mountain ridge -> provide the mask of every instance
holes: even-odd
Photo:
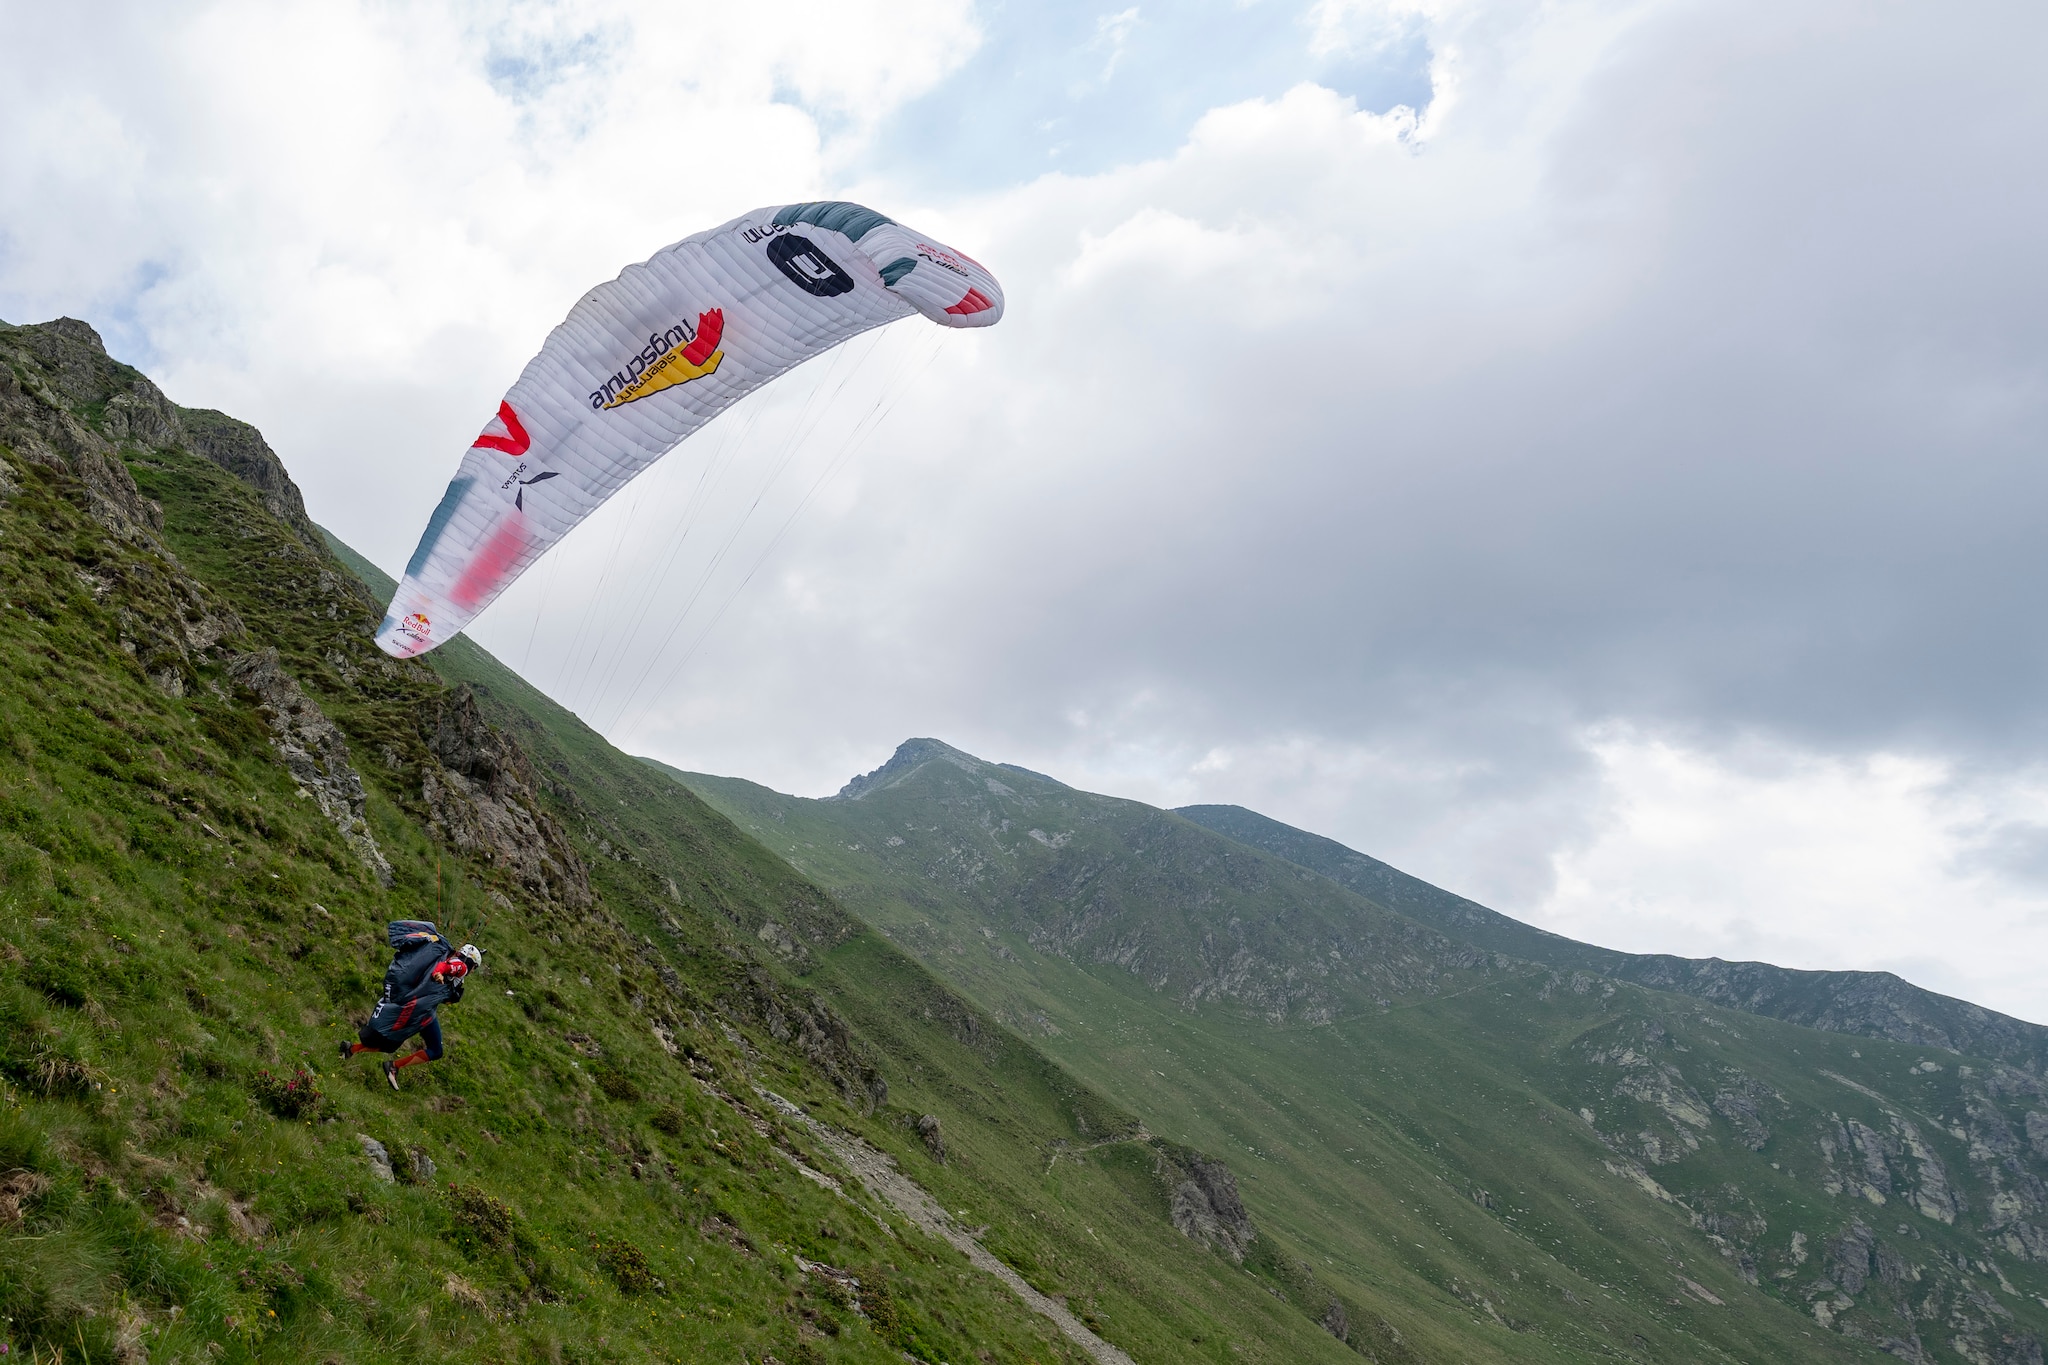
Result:
[[[1584,943],[1524,923],[1406,873],[1364,853],[1236,805],[1195,805],[1176,808],[1175,813],[1245,844],[1275,854],[1462,941],[1561,969],[1584,970],[1654,988],[1696,996],[1731,1008],[1820,1029],[1995,1058],[2040,1074],[2048,1063],[2048,1028],[1915,985],[1888,971],[1793,969],[1762,962],[1629,953]]]

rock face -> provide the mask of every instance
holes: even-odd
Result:
[[[266,508],[315,550],[324,550],[324,542],[306,511],[301,493],[257,428],[213,410],[179,409],[187,447],[256,488]]]
[[[427,739],[435,761],[422,775],[422,794],[434,832],[457,851],[478,856],[509,873],[520,886],[540,900],[580,912],[594,904],[587,871],[561,829],[541,808],[530,765],[516,745],[485,722],[473,694],[465,686],[444,698]]]
[[[174,444],[181,433],[175,406],[140,373],[108,358],[97,333],[84,322],[64,317],[48,323],[0,330],[0,439],[19,459],[61,468],[77,478],[85,491],[88,514],[118,537],[155,544],[163,523],[161,507],[143,497],[117,452],[116,440],[127,439],[146,445]],[[102,409],[104,435],[76,417],[73,406]]]
[[[60,470],[76,479],[88,514],[115,537],[158,553],[151,573],[99,565],[79,567],[80,582],[94,597],[115,607],[119,623],[117,643],[166,695],[181,696],[196,682],[198,666],[244,644],[244,623],[180,567],[160,541],[162,509],[142,495],[118,452],[118,440],[157,447],[182,439],[177,410],[143,375],[108,358],[92,328],[75,320],[61,319],[34,327],[0,328],[0,444],[19,461]],[[18,491],[19,472],[0,457],[0,501]],[[79,406],[100,413],[96,429],[76,415]]]
[[[0,330],[0,359],[12,363],[0,369],[0,439],[25,459],[64,464],[91,490],[94,517],[124,535],[162,530],[162,510],[142,497],[115,451],[124,443],[148,449],[183,447],[210,460],[258,490],[267,509],[317,550],[322,543],[295,484],[257,429],[216,411],[179,408],[140,372],[109,357],[97,332],[85,322],[63,317],[47,323]],[[78,408],[98,412],[96,432],[75,414]]]
[[[365,789],[341,731],[286,668],[276,648],[257,648],[243,620],[187,575],[160,537],[162,508],[142,495],[123,456],[162,461],[181,451],[201,457],[237,478],[298,543],[288,553],[311,560],[322,594],[340,603],[363,597],[359,585],[334,563],[287,470],[256,429],[217,412],[179,408],[137,370],[111,359],[93,328],[70,318],[32,326],[0,328],[0,442],[13,460],[61,468],[82,488],[88,514],[115,535],[155,550],[164,569],[152,583],[115,582],[94,566],[81,566],[78,576],[94,597],[119,604],[120,643],[162,692],[181,696],[198,684],[202,665],[223,664],[235,687],[254,700],[270,732],[272,749],[365,865],[387,885],[393,874],[365,819]],[[473,698],[464,693],[447,700],[430,722],[421,793],[437,834],[458,851],[478,853],[543,902],[582,911],[594,903],[585,870],[561,829],[542,811],[528,764],[515,745],[484,723]],[[327,651],[326,664],[343,690],[388,680],[394,665],[344,641]],[[18,482],[13,466],[0,461],[0,498]],[[305,677],[308,659],[294,654],[293,669]],[[329,619],[347,616],[330,605]]]
[[[927,1149],[936,1161],[943,1163],[945,1159],[945,1150],[940,1121],[934,1114],[924,1114],[916,1120],[916,1130]]]
[[[782,989],[771,975],[758,967],[748,966],[735,981],[733,990],[720,996],[716,1003],[724,1013],[759,1019],[778,1042],[792,1043],[825,1075],[848,1103],[869,1114],[888,1100],[889,1088],[886,1081],[857,1045],[850,1025],[820,995],[803,1000]]]
[[[385,885],[391,884],[393,872],[365,820],[366,794],[361,777],[352,764],[344,735],[284,670],[276,649],[266,649],[233,659],[227,670],[238,686],[251,693],[271,731],[272,745],[291,773],[301,792],[314,800],[368,869]]]
[[[1174,1227],[1184,1235],[1230,1257],[1233,1262],[1241,1263],[1255,1240],[1257,1233],[1242,1203],[1233,1172],[1224,1163],[1189,1150],[1161,1146],[1160,1167],[1170,1184],[1170,1214]]]

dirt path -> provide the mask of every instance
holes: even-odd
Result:
[[[926,1190],[900,1171],[893,1158],[856,1137],[820,1123],[792,1102],[770,1091],[757,1087],[757,1093],[780,1113],[801,1123],[876,1195],[928,1234],[942,1238],[966,1255],[975,1266],[1003,1282],[1029,1307],[1053,1321],[1062,1333],[1102,1365],[1136,1365],[1126,1353],[1099,1337],[1061,1304],[1036,1290],[1011,1268],[969,1235]]]

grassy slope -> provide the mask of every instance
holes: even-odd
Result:
[[[1820,1033],[1626,985],[1583,978],[1577,993],[1543,968],[1501,962],[1453,991],[1419,989],[1385,1010],[1365,999],[1331,1024],[1283,1026],[1215,1005],[1193,1011],[1118,966],[1034,950],[1014,915],[1018,886],[1000,876],[958,882],[951,847],[970,845],[996,828],[971,793],[989,772],[1022,791],[1024,782],[989,765],[964,787],[943,764],[934,773],[852,801],[803,801],[734,779],[684,779],[979,1000],[1042,1037],[1041,1046],[1166,1135],[1234,1156],[1255,1218],[1348,1294],[1413,1335],[1462,1318],[1504,1358],[1578,1357],[1644,1339],[1644,1358],[1810,1359],[1857,1348],[1803,1315],[1822,1271],[1795,1258],[1792,1234],[1818,1250],[1861,1216],[1923,1277],[1895,1295],[1873,1288],[1833,1325],[1875,1341],[1919,1332],[1933,1358],[1973,1320],[1981,1342],[2042,1332],[2048,1277],[2013,1260],[1967,1215],[1954,1226],[1824,1191],[1818,1135],[1849,1117],[1881,1130],[1893,1111],[1913,1121],[1979,1211],[1992,1196],[1955,1124],[1972,1104],[1949,1057],[1942,1072],[1915,1072],[1928,1050]],[[1739,1071],[1782,1098],[1764,1106],[1772,1138],[1754,1154],[1723,1115],[1704,1114],[1698,1149],[1650,1169],[1689,1209],[1646,1196],[1624,1155],[1658,1133],[1668,1156],[1683,1138],[1635,1073],[1617,1072],[1615,1038],[1633,1039],[1707,1101]],[[1761,1289],[1747,1285],[1706,1234],[1752,1220]],[[1045,829],[1076,827],[1082,816],[1060,819],[1057,794],[1031,788]],[[1167,867],[1157,877],[1187,908],[1204,888]],[[2003,1261],[2013,1292],[1988,1268],[1987,1247]],[[1679,1276],[1703,1286],[1727,1306],[1706,1304]],[[1976,1305],[1975,1294],[1996,1294],[1998,1313]],[[1887,1097],[1861,1094],[1826,1071]]]
[[[795,1173],[656,1044],[649,1019],[662,1013],[729,1091],[763,1079],[889,1150],[949,1202],[995,1224],[989,1238],[1142,1359],[1335,1359],[1341,1350],[1264,1285],[1172,1232],[1154,1172],[1117,1152],[1041,1171],[1052,1146],[1128,1125],[1130,1120],[972,1010],[701,803],[630,764],[553,711],[522,720],[499,679],[490,701],[534,743],[558,810],[591,863],[599,909],[580,922],[536,904],[490,867],[447,860],[457,923],[482,926],[494,969],[447,1018],[451,1056],[391,1094],[366,1062],[337,1069],[328,1049],[377,990],[386,918],[435,914],[438,877],[411,774],[443,686],[425,668],[382,666],[365,644],[376,610],[334,562],[310,552],[236,480],[181,450],[128,451],[134,474],[165,507],[175,562],[104,533],[65,474],[14,459],[17,491],[0,508],[0,1118],[0,1342],[45,1358],[269,1359],[506,1358],[588,1361],[799,1359],[800,1340],[829,1360],[939,1359],[1055,1362],[1076,1353],[948,1248],[850,1207]],[[379,887],[276,761],[261,721],[212,660],[199,660],[186,696],[164,696],[117,644],[125,616],[180,613],[187,569],[249,626],[235,649],[269,645],[348,734],[396,884]],[[786,1025],[820,994],[844,1003],[856,1050],[879,1062],[896,1099],[872,1114],[833,1087]],[[908,1327],[890,1341],[794,1270],[787,1248],[892,1285]],[[258,1100],[259,1075],[309,1064],[329,1101],[314,1122],[284,1121]],[[357,1134],[434,1160],[432,1183],[387,1185],[371,1177]],[[815,933],[807,964],[736,949],[732,931],[772,921]],[[666,1288],[628,1293],[611,1269],[618,1247],[637,1247]],[[942,1116],[952,1159],[935,1165],[905,1125],[921,1111]],[[799,1134],[776,1137],[829,1169]]]
[[[974,1225],[989,1225],[988,1245],[1045,1292],[1066,1295],[1097,1329],[1141,1360],[1305,1360],[1351,1358],[1312,1323],[1324,1304],[1290,1303],[1271,1293],[1287,1277],[1261,1262],[1248,1274],[1189,1244],[1172,1230],[1147,1151],[1104,1148],[1047,1162],[1056,1147],[1081,1148],[1136,1122],[959,998],[894,945],[853,924],[811,883],[688,790],[619,751],[466,638],[458,638],[429,656],[451,680],[468,683],[541,764],[590,799],[578,817],[635,862],[625,865],[652,890],[701,843],[745,846],[747,878],[770,891],[742,904],[720,907],[750,941],[770,918],[814,926],[829,941],[843,924],[846,938],[801,962],[803,985],[829,1000],[884,1059],[895,1114],[939,1116],[951,1154],[946,1165],[932,1163],[902,1123],[843,1121],[895,1155],[950,1207],[969,1209]],[[340,542],[329,540],[336,552],[378,595],[389,595],[391,580]]]
[[[156,557],[114,545],[79,515],[61,478],[31,467],[24,491],[0,513],[0,671],[0,959],[1,1162],[27,1217],[0,1232],[0,1303],[12,1347],[81,1358],[373,1358],[421,1355],[648,1361],[795,1353],[803,1321],[836,1326],[828,1359],[899,1360],[897,1347],[816,1294],[777,1247],[860,1266],[893,1282],[929,1354],[1051,1360],[1068,1356],[1000,1290],[958,1274],[958,1255],[905,1230],[890,1234],[799,1176],[659,1050],[631,998],[667,995],[629,940],[601,920],[571,926],[527,906],[492,916],[493,973],[448,1017],[451,1056],[392,1095],[367,1063],[337,1069],[328,1050],[382,976],[384,919],[434,913],[434,853],[388,795],[372,802],[377,834],[400,875],[382,889],[292,786],[247,708],[206,688],[186,699],[161,696],[113,644],[115,602],[146,603],[169,571]],[[286,1122],[254,1098],[261,1069],[319,1071],[331,1121]],[[433,1183],[391,1186],[371,1178],[356,1134],[375,1134],[407,1165],[416,1148],[440,1168]],[[667,1291],[624,1293],[603,1249],[638,1247]],[[730,1085],[750,1063],[715,1029],[685,1035]],[[752,1065],[806,1078],[799,1058],[757,1034]],[[205,465],[159,464],[223,500],[240,495]],[[723,982],[699,961],[682,992],[706,1005]],[[101,605],[76,576],[81,564],[118,585]],[[470,866],[467,900],[512,890]],[[721,1215],[746,1233],[751,1247],[697,1230]],[[633,1089],[593,1083],[616,1070],[634,1078]],[[668,1132],[652,1122],[666,1105],[681,1113]],[[176,523],[181,493],[157,478]],[[591,1039],[580,1056],[563,1038],[571,1030]]]

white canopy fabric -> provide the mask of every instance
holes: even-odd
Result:
[[[762,209],[668,247],[585,294],[530,361],[470,450],[430,518],[375,637],[383,651],[400,658],[422,654],[456,635],[547,550],[630,480],[747,393],[865,331],[917,313],[947,327],[984,327],[1001,319],[1004,297],[992,275],[975,261],[860,205],[821,201]]]

